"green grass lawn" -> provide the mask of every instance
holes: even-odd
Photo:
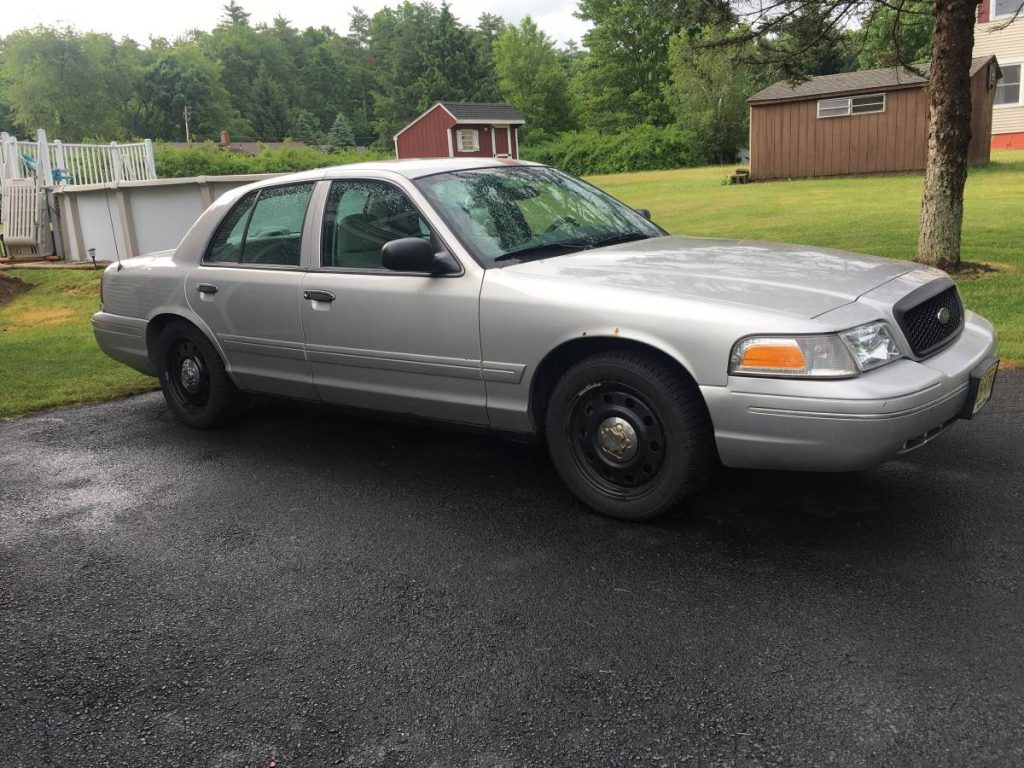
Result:
[[[594,177],[590,180],[632,205],[651,209],[654,219],[669,231],[704,236],[739,237],[823,246],[904,259],[914,257],[922,183],[921,175],[854,177],[727,186],[722,183],[730,169],[719,167]],[[98,308],[99,271],[21,269],[4,272],[37,286],[0,309],[0,418],[64,404],[109,399],[153,389],[157,382],[107,358],[95,344],[88,317]],[[1024,151],[995,152],[990,167],[972,169],[967,186],[963,242],[964,261],[989,263],[995,271],[959,281],[967,305],[994,321],[1001,334],[1001,355],[1009,363],[1024,362]]]
[[[94,340],[89,319],[99,306],[99,270],[17,269],[0,274],[19,278],[36,286],[0,309],[0,418],[65,404],[109,399],[153,389],[157,380],[142,375],[111,359],[101,352]]]
[[[921,174],[848,177],[732,185],[723,184],[732,166],[589,177],[590,181],[633,206],[649,208],[656,223],[674,233],[714,237],[743,237],[837,248],[899,259],[912,259],[915,253],[923,178]],[[1001,333],[1000,352],[1006,362],[1024,362],[1024,151],[994,151],[991,165],[971,169],[966,189],[962,245],[963,261],[990,264],[997,271],[958,280],[966,304],[992,321]]]

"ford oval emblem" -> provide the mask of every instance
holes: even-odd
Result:
[[[945,307],[938,310],[936,317],[937,321],[942,325],[947,325],[951,318],[951,313],[949,309]]]

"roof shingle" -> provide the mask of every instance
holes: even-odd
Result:
[[[525,123],[524,115],[510,105],[503,103],[459,102],[441,101],[442,106],[452,114],[457,120],[490,121],[505,123],[511,123],[516,122]]]
[[[877,69],[815,77],[809,80],[794,86],[786,81],[780,81],[753,95],[747,100],[749,104],[800,100],[843,95],[860,92],[897,89],[902,88],[921,87],[926,84],[930,65],[925,64],[918,67],[925,77],[903,68],[891,68]],[[972,76],[993,57],[986,56],[973,59],[970,72]]]

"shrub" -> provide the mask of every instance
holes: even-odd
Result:
[[[524,144],[521,148],[521,158],[548,164],[578,175],[628,172],[701,166],[708,161],[694,133],[671,126],[662,128],[647,125],[642,125],[617,134],[606,134],[595,131],[567,132],[550,141],[538,144]]]
[[[327,152],[311,147],[290,147],[275,151],[265,148],[260,154],[253,156],[233,153],[222,149],[210,141],[184,149],[180,149],[157,144],[154,152],[158,178],[188,177],[202,175],[230,175],[287,172],[293,172],[315,168],[389,158],[390,154],[377,151],[358,152],[353,149],[341,151]]]

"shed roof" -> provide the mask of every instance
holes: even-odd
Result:
[[[895,67],[819,76],[793,86],[788,81],[780,81],[751,96],[747,101],[753,104],[793,101],[874,91],[885,91],[905,88],[924,87],[931,64],[924,64],[917,67],[925,76],[900,67]],[[970,74],[974,75],[994,57],[990,55],[972,59]]]
[[[492,121],[498,123],[525,123],[525,116],[509,104],[504,103],[460,102],[443,101],[439,103],[458,121]]]

